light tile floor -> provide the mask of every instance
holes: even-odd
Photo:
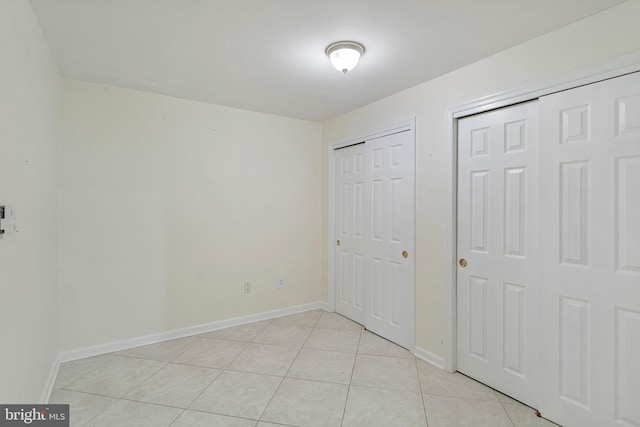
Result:
[[[550,427],[556,425],[534,415],[535,411],[459,373],[450,374],[416,358],[409,352],[365,330],[359,325],[337,314],[320,311],[308,311],[292,315],[62,364],[49,402],[71,404],[71,426],[150,427],[274,427],[281,426],[408,427],[419,426],[440,427],[466,426],[479,427]]]

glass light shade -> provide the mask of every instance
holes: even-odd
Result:
[[[339,42],[331,45],[326,49],[326,53],[329,57],[333,66],[338,70],[343,72],[345,74],[357,65],[361,56],[364,52],[364,47],[358,43],[352,42]]]

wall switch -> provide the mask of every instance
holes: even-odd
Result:
[[[15,207],[11,205],[4,206],[0,206],[0,235],[7,234],[11,234],[17,232],[17,226],[15,220]]]
[[[250,282],[244,282],[244,293],[250,293],[251,291],[251,287]]]
[[[278,289],[282,289],[285,288],[285,278],[279,278],[277,283],[277,287]]]

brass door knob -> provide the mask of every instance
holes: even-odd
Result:
[[[338,239],[336,243],[338,247],[339,246],[341,245],[341,241],[339,240]]]
[[[467,266],[467,262],[466,259],[460,259],[459,261],[459,265],[462,267],[466,267]]]
[[[407,258],[408,257],[408,253],[406,250],[402,252],[402,256],[403,258]]]

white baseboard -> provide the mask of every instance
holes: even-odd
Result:
[[[415,356],[426,362],[431,364],[441,369],[445,370],[445,360],[444,358],[426,350],[416,346],[414,352]]]
[[[40,404],[45,404],[49,401],[55,382],[58,372],[60,365],[60,359],[57,354],[54,358],[45,386],[40,398]]]
[[[316,309],[321,309],[327,311],[327,303],[319,301],[317,302],[305,304],[248,315],[227,319],[149,335],[121,340],[93,346],[60,352],[58,356],[59,361],[58,363],[71,361],[105,354],[129,349],[137,347],[209,332],[217,330],[249,323]]]

